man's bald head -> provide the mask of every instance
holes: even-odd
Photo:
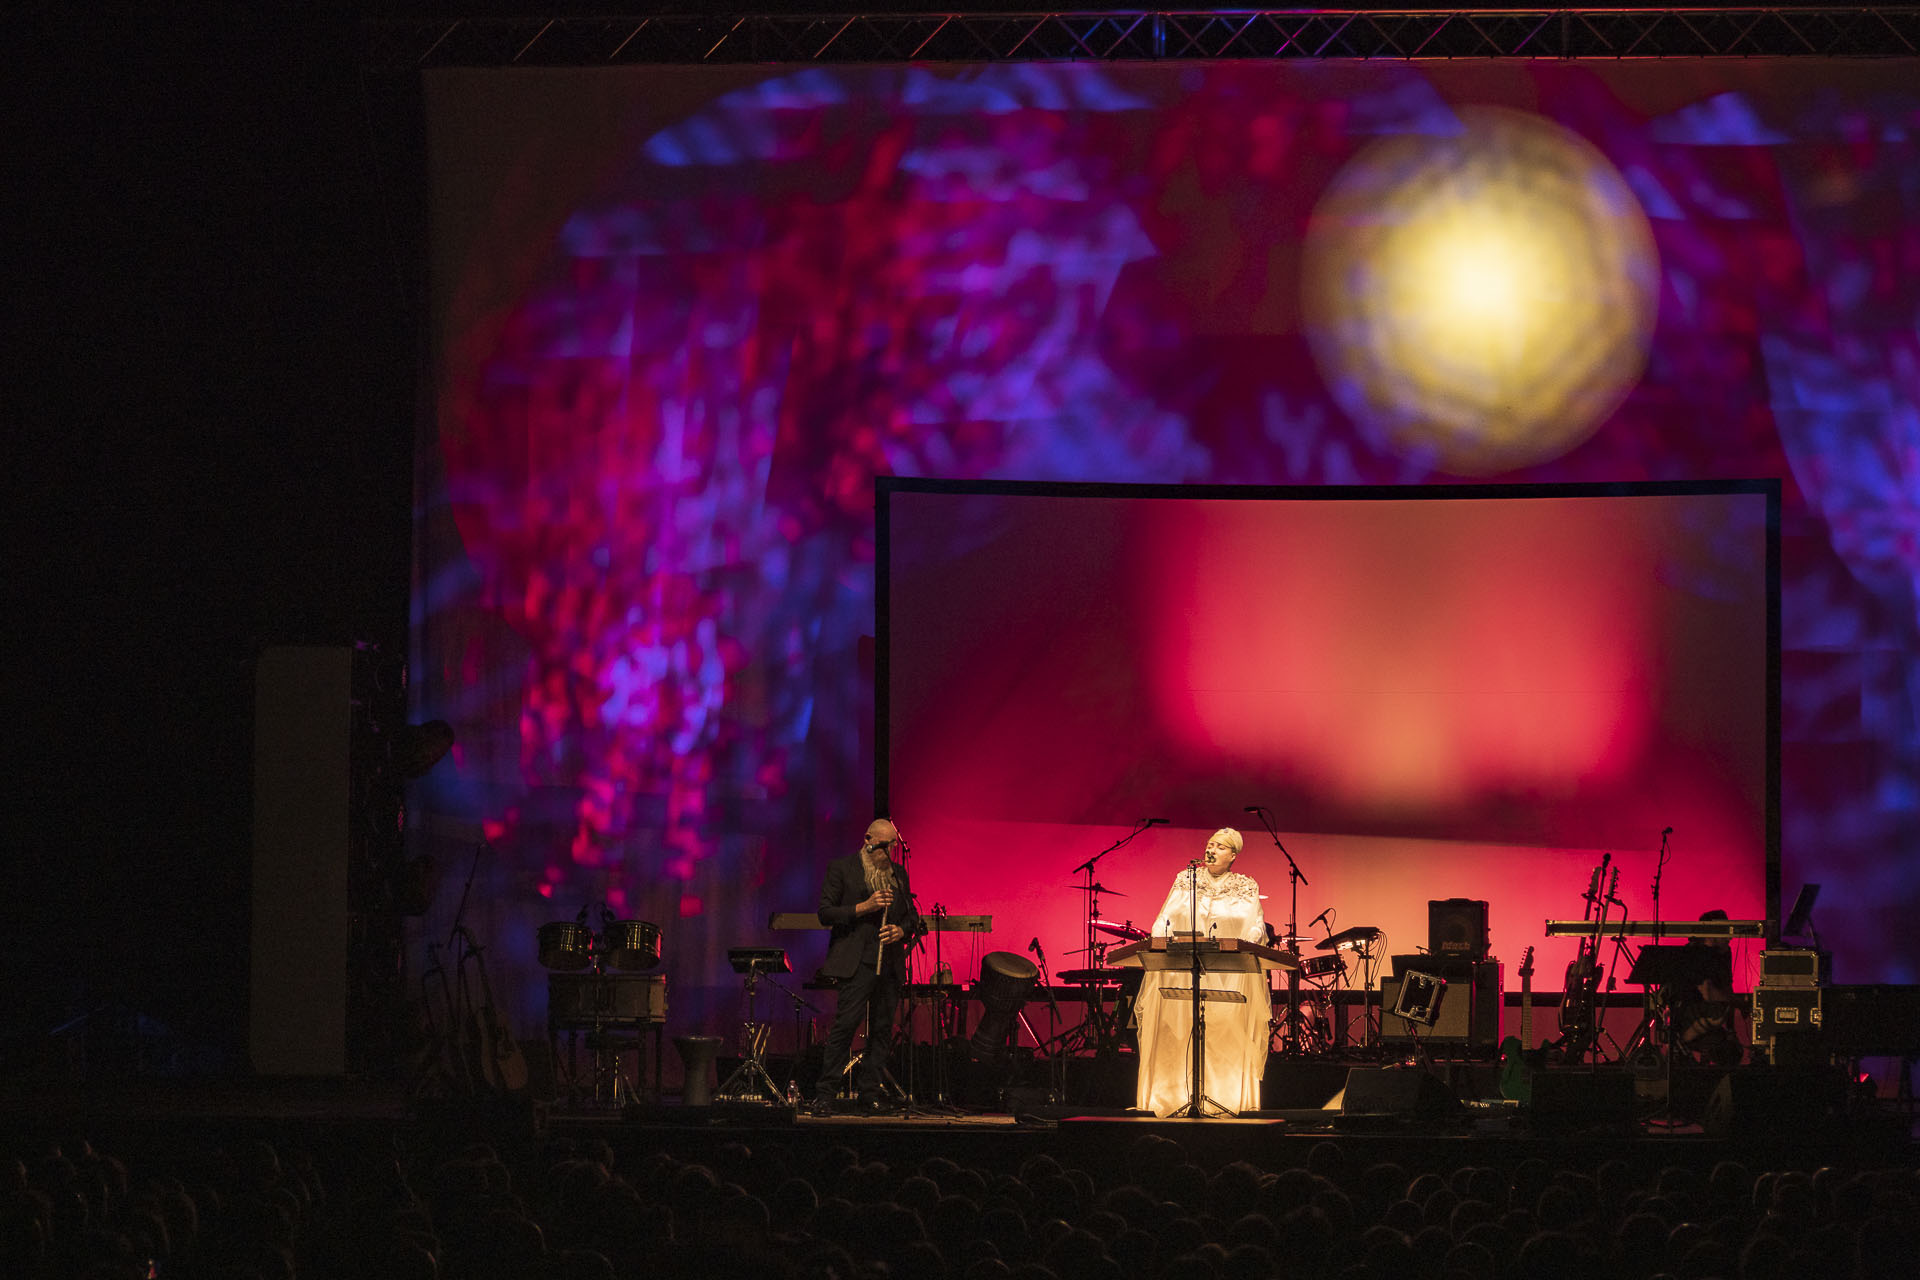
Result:
[[[871,848],[881,848],[890,847],[898,838],[897,830],[890,820],[882,818],[871,823],[865,832],[865,844]]]

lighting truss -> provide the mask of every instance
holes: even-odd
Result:
[[[441,67],[567,67],[638,64],[1339,59],[1429,60],[1507,57],[1584,58],[1899,57],[1920,54],[1920,7],[1783,8],[1694,8],[1393,11],[1389,10],[1259,10],[957,13],[536,18],[384,19],[367,24],[364,60],[370,70],[399,72]]]

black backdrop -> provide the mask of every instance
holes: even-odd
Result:
[[[219,1071],[243,1065],[247,990],[252,678],[255,657],[267,644],[372,642],[404,654],[421,237],[392,130],[375,135],[376,103],[359,74],[355,23],[270,15],[284,6],[108,5],[8,17],[10,112],[4,292],[15,356],[5,421],[16,532],[8,540],[10,761],[0,1048],[16,1067],[52,1029],[84,1014],[138,1016],[169,1045],[173,1069]]]

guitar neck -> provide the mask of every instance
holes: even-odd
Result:
[[[1531,1026],[1531,975],[1522,978],[1520,1037],[1523,1047],[1532,1048]]]

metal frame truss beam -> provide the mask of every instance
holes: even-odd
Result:
[[[1899,57],[1920,54],[1920,6],[1833,8],[1671,8],[1395,11],[1391,10],[1261,10],[956,13],[542,18],[384,19],[367,23],[364,61],[371,71],[401,72],[440,67],[584,66],[670,64],[1338,59],[1591,58]]]

